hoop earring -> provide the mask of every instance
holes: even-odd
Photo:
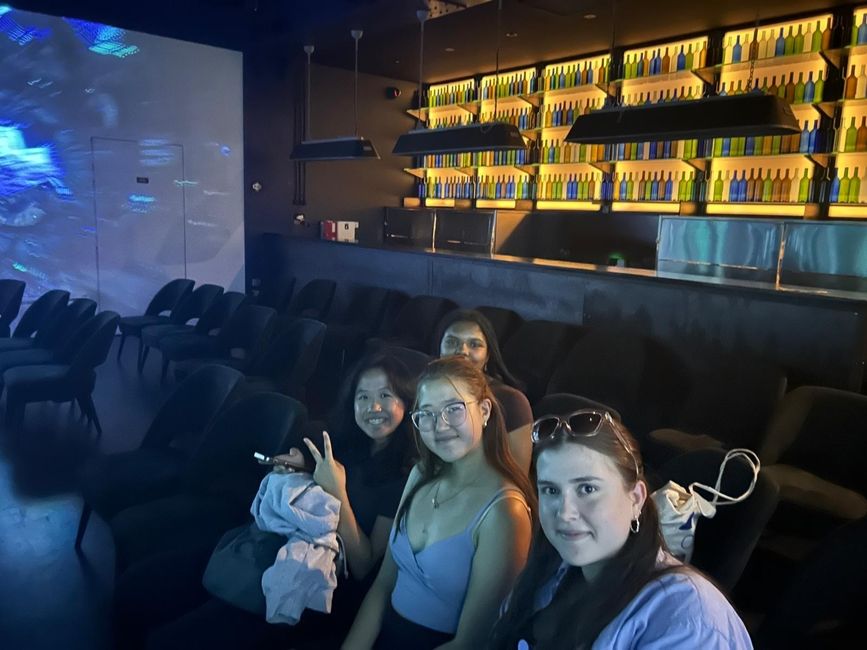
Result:
[[[630,523],[630,531],[633,533],[638,533],[640,529],[640,521],[638,517],[635,517]]]

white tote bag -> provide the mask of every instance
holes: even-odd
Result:
[[[757,455],[749,449],[731,449],[725,456],[721,464],[715,485],[711,487],[697,482],[692,483],[686,488],[672,481],[652,493],[651,497],[658,510],[662,534],[671,553],[680,560],[686,563],[690,562],[693,553],[695,532],[699,517],[713,518],[718,507],[738,503],[749,497],[753,491],[759,475],[761,464]],[[735,459],[744,462],[752,469],[753,476],[749,486],[744,493],[738,496],[725,495],[720,490],[727,463]]]

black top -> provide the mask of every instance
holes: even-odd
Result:
[[[528,400],[522,392],[496,379],[490,379],[491,389],[501,407],[507,431],[511,432],[523,426],[532,424],[533,420],[532,410]]]
[[[408,474],[398,463],[391,463],[385,458],[377,458],[382,454],[388,454],[390,449],[386,448],[372,457],[355,461],[347,467],[347,494],[357,521],[362,531],[369,537],[378,516],[394,518]]]

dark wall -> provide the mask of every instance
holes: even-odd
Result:
[[[361,243],[381,242],[383,207],[400,205],[402,197],[414,193],[414,178],[403,171],[409,159],[390,155],[398,135],[414,127],[414,120],[404,112],[411,104],[414,87],[411,83],[365,74],[359,75],[358,106],[359,134],[373,141],[382,160],[306,163],[306,200],[299,204],[296,183],[296,164],[288,160],[296,135],[302,135],[301,122],[296,122],[296,111],[303,112],[305,66],[300,59],[290,61],[271,52],[253,51],[245,54],[245,218],[249,261],[255,266],[249,244],[265,231],[300,237],[319,237],[318,221],[324,219],[360,221],[358,236]],[[314,65],[312,69],[311,118],[311,138],[321,139],[354,134],[353,96],[354,86],[352,71]],[[402,94],[396,99],[386,99],[386,88],[390,86],[399,88]],[[305,215],[306,225],[294,225],[293,216],[299,212]],[[263,187],[258,192],[251,188],[256,181]],[[362,39],[360,50],[363,57],[365,44]],[[353,46],[347,38],[347,49]]]

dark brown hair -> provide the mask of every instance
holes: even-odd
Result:
[[[433,356],[437,357],[441,356],[441,347],[443,338],[447,329],[458,322],[467,322],[476,324],[483,334],[488,350],[488,359],[485,372],[489,376],[519,390],[525,390],[523,383],[513,376],[506,366],[499,345],[496,332],[489,319],[477,310],[459,309],[448,313],[442,318],[437,327],[434,342]]]
[[[625,544],[604,566],[591,585],[584,579],[580,568],[570,567],[555,598],[569,615],[558,620],[556,633],[544,643],[545,650],[589,649],[600,633],[628,604],[648,582],[671,569],[657,569],[658,552],[666,547],[659,526],[658,513],[652,500],[648,496],[639,517],[640,526],[638,533],[630,533]],[[512,592],[507,609],[494,628],[489,646],[493,649],[512,649],[532,628],[537,590],[552,578],[563,561],[538,524],[535,529],[527,563]],[[568,444],[578,444],[597,451],[613,461],[627,488],[645,480],[640,454],[634,439],[625,427],[618,423],[606,422],[596,436],[573,436],[561,431],[537,444],[534,450],[533,467],[542,453],[560,448]],[[619,439],[611,428],[618,427]],[[625,445],[633,452],[631,457]]]
[[[386,447],[377,454],[379,462],[385,464],[382,468],[384,477],[391,476],[395,471],[406,474],[415,461],[415,453],[410,412],[415,395],[416,381],[410,370],[398,357],[384,351],[370,354],[359,360],[348,372],[342,384],[336,407],[328,421],[333,438],[343,454],[342,463],[349,465],[365,461],[370,455],[369,441],[356,423],[354,409],[355,395],[359,381],[364,373],[373,370],[381,370],[386,376],[389,385],[399,399],[403,402],[405,410],[404,418],[388,439]]]
[[[469,361],[463,357],[451,356],[432,361],[418,379],[418,388],[428,382],[442,379],[451,383],[461,382],[466,388],[473,398],[479,401],[486,399],[490,400],[492,407],[488,424],[483,431],[482,442],[483,450],[487,463],[501,475],[520,489],[534,514],[536,510],[536,494],[528,477],[517,464],[510,450],[509,440],[500,406],[492,392],[486,376]],[[445,462],[427,448],[417,431],[413,431],[418,453],[421,478],[412,488],[400,506],[396,518],[399,527],[405,524],[405,518],[413,498],[421,487],[431,482],[440,475],[446,466]]]

